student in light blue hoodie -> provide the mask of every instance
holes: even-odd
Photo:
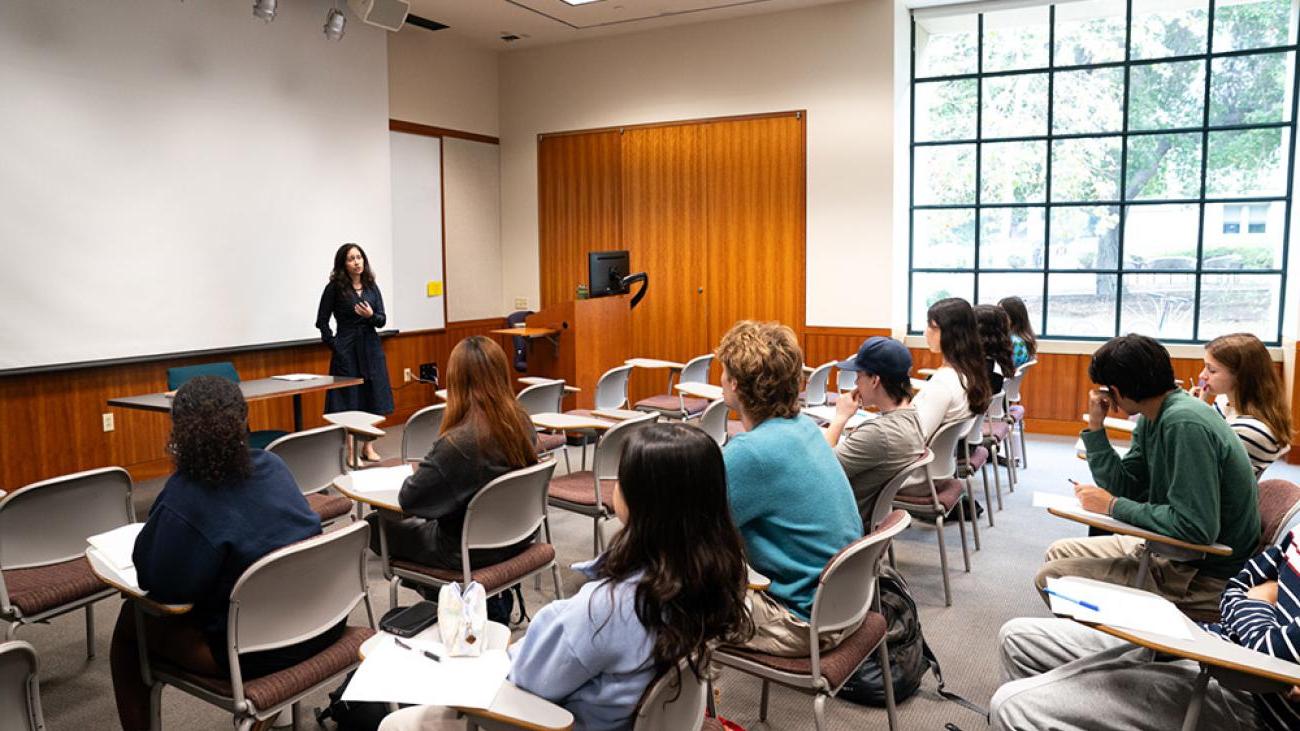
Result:
[[[655,424],[641,431],[625,448],[613,497],[615,511],[625,527],[597,560],[573,566],[590,579],[574,597],[549,603],[535,615],[523,639],[509,649],[513,661],[509,680],[519,687],[566,707],[574,716],[577,731],[630,730],[634,711],[647,686],[684,656],[702,672],[711,644],[744,642],[752,630],[745,605],[747,573],[741,540],[728,511],[724,464],[719,447],[701,430],[678,424]],[[380,731],[402,731],[438,728],[445,715],[442,709],[423,707],[402,710],[386,718]]]

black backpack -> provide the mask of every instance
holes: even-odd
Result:
[[[887,630],[886,638],[895,703],[900,703],[915,694],[928,670],[933,672],[938,682],[938,693],[943,697],[987,718],[987,711],[956,694],[946,690],[938,660],[924,639],[916,605],[909,592],[906,581],[898,571],[888,565],[882,566],[879,581],[881,611],[886,618]],[[885,707],[885,699],[883,677],[877,657],[873,652],[858,668],[838,693],[838,697],[859,704],[880,707]]]

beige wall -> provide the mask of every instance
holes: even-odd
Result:
[[[502,294],[500,226],[500,171],[498,146],[445,137],[442,149],[445,269],[448,322],[503,316],[510,310]],[[498,136],[499,53],[479,47],[447,31],[432,32],[411,25],[388,37],[389,118],[491,136]]]
[[[893,50],[894,8],[887,2],[864,0],[506,53],[500,57],[502,192],[503,307],[517,296],[527,296],[534,309],[538,304],[538,239],[536,137],[538,133],[616,125],[807,109],[807,323],[813,325],[888,327],[893,286],[888,277],[873,277],[868,286],[860,281],[865,272],[892,271]]]

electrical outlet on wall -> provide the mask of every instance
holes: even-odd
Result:
[[[102,427],[104,432],[112,432],[115,428],[114,415],[111,413],[104,413],[102,416]]]
[[[528,297],[516,297],[514,300],[514,308],[517,310],[528,310]]]
[[[403,382],[408,383],[415,380],[413,373],[411,368],[404,368],[403,373]]]

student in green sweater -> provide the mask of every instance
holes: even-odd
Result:
[[[809,622],[817,582],[824,567],[837,552],[863,535],[862,523],[846,474],[813,420],[799,413],[798,395],[803,355],[792,329],[777,323],[740,321],[724,336],[715,354],[723,366],[721,382],[726,406],[739,413],[747,431],[732,437],[723,452],[731,517],[741,534],[749,564],[772,581],[767,591],[750,592],[749,601],[755,633],[745,647],[764,653],[789,657],[807,656],[811,652]],[[817,642],[823,652],[837,645],[857,627],[820,634]]]
[[[1215,611],[1227,580],[1236,574],[1256,549],[1261,532],[1256,483],[1250,461],[1239,439],[1215,411],[1177,388],[1168,352],[1157,340],[1132,333],[1110,340],[1093,355],[1088,376],[1098,387],[1089,396],[1089,427],[1082,433],[1088,464],[1097,485],[1079,485],[1074,489],[1084,509],[1103,514],[1144,529],[1197,544],[1223,543],[1234,550],[1230,557],[1211,556],[1183,563],[1153,557],[1145,589],[1161,594],[1184,610]],[[1035,581],[1041,593],[1049,577],[1079,576],[1127,586],[1138,572],[1140,539],[1113,535],[1061,540],[1051,545]],[[1129,452],[1121,459],[1110,444],[1102,421],[1113,407],[1139,416]]]

